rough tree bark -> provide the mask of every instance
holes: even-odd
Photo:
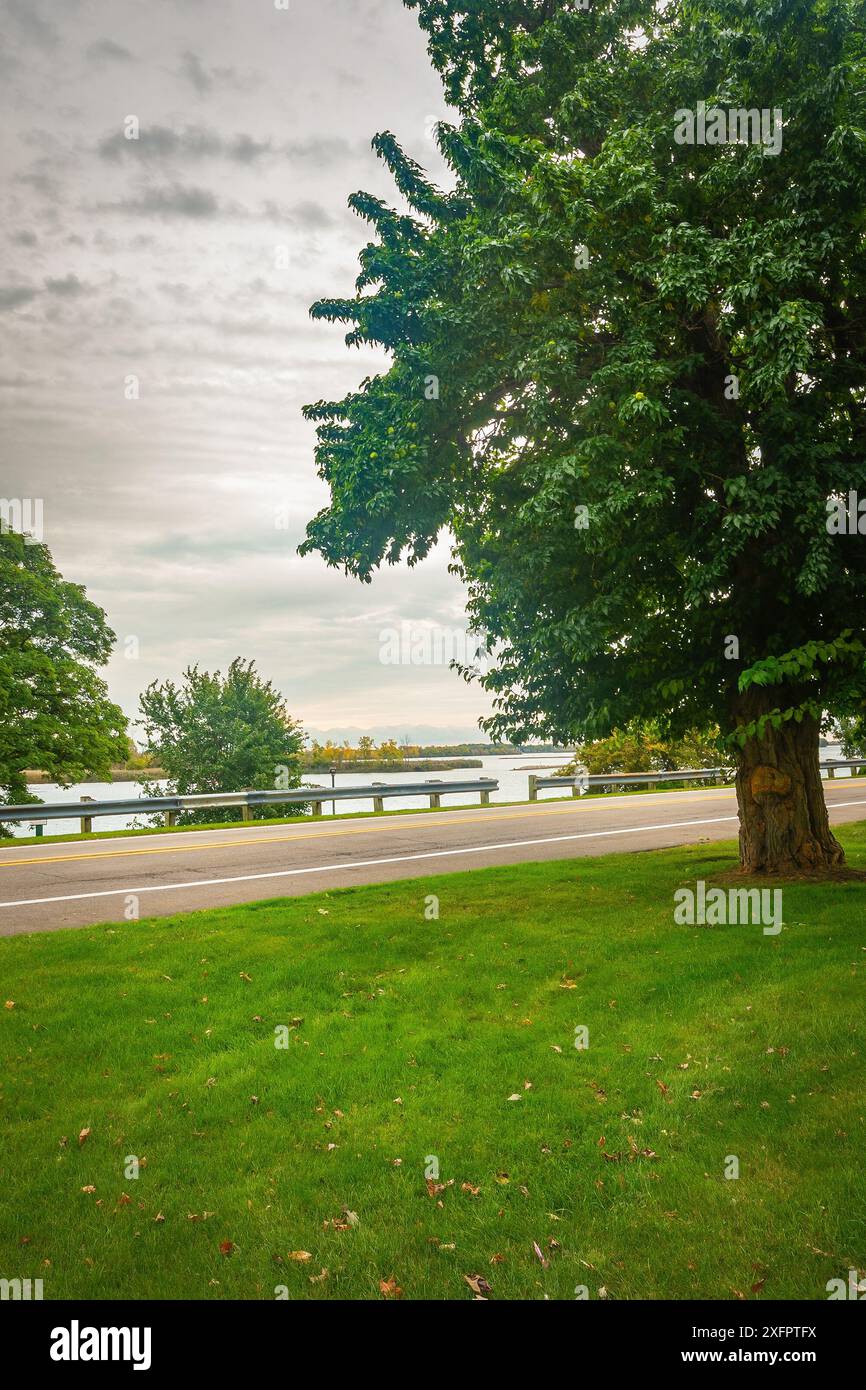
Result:
[[[831,831],[819,768],[819,725],[816,719],[806,715],[799,724],[793,719],[777,729],[767,725],[762,737],[750,737],[740,751],[736,781],[740,821],[740,859],[742,871],[754,874],[817,875],[840,867],[845,861],[844,851]],[[736,723],[746,725],[768,709],[765,692],[749,691],[737,698]]]

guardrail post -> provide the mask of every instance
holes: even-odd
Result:
[[[835,768],[831,766],[827,768],[827,774],[829,780],[835,780]]]
[[[312,803],[312,815],[321,817],[323,813],[323,802],[314,800]]]
[[[429,804],[431,809],[437,808],[441,808],[441,794],[432,792],[429,795]],[[439,779],[427,779],[433,781],[439,781]]]
[[[88,816],[82,816],[80,820],[81,834],[87,834],[92,833],[93,825],[93,818]],[[89,802],[93,802],[95,798],[88,796],[80,796],[81,803]]]
[[[384,812],[384,799],[380,796],[376,796],[374,793],[373,800],[374,812]],[[373,786],[382,785],[381,783],[375,783],[374,781]]]
[[[537,778],[535,774],[529,774],[528,779],[528,796],[530,801],[535,801],[538,799]]]
[[[164,823],[166,827],[174,827],[177,823],[177,812],[173,810],[166,810],[164,813]]]
[[[482,789],[480,795],[480,805],[490,805],[490,791]]]

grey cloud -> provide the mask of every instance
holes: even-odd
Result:
[[[296,224],[308,229],[322,229],[333,224],[334,220],[330,213],[319,203],[309,200],[305,200],[295,205],[290,214],[291,218]]]
[[[58,180],[52,176],[42,172],[35,171],[28,173],[17,175],[17,182],[30,187],[54,203],[59,202],[61,198],[61,190]]]
[[[307,230],[321,230],[334,224],[334,219],[328,210],[321,204],[312,200],[303,200],[290,209],[271,200],[266,200],[262,207],[262,218],[267,221],[292,224]]]
[[[30,247],[35,247],[38,243],[38,239],[33,231],[27,230],[22,230],[13,234],[11,238],[14,244]]]
[[[228,149],[229,157],[243,163],[251,163],[263,154],[271,151],[270,141],[264,142],[257,142],[250,135],[242,134],[235,137]]]
[[[225,157],[248,165],[271,150],[270,141],[257,141],[247,133],[239,133],[227,141],[211,128],[191,126],[176,130],[160,125],[142,126],[137,139],[127,139],[122,130],[105,137],[99,144],[98,151],[103,158],[116,161],[125,156],[149,161],[168,160],[175,158],[198,159]]]
[[[305,200],[288,209],[267,199],[256,213],[236,203],[221,202],[210,190],[176,183],[166,187],[149,187],[136,196],[97,205],[96,211],[142,216],[173,217],[186,217],[205,220],[220,218],[283,223],[310,232],[334,226],[334,219],[325,207],[315,201]]]
[[[32,43],[37,47],[47,50],[55,48],[58,42],[58,35],[55,26],[43,18],[34,0],[6,0],[5,10],[23,41]]]
[[[20,65],[18,59],[7,50],[5,39],[0,34],[0,76],[6,77],[12,74]]]
[[[175,302],[184,304],[194,302],[195,297],[191,288],[188,284],[181,282],[160,282],[158,286],[159,290],[170,298]]]
[[[284,150],[288,157],[303,160],[309,160],[323,164],[330,164],[349,157],[356,152],[350,142],[340,137],[324,137],[314,136],[306,140],[286,143]],[[366,150],[368,142],[364,142],[360,147]]]
[[[99,62],[104,60],[126,62],[133,61],[133,55],[129,49],[111,39],[103,39],[90,44],[86,50],[88,59]]]
[[[71,273],[61,278],[46,278],[45,285],[48,292],[59,297],[75,297],[85,292],[87,288],[77,275]]]
[[[0,288],[0,311],[15,309],[33,300],[39,292],[32,288],[24,286]]]
[[[214,219],[220,214],[220,205],[215,195],[208,190],[195,187],[175,184],[169,187],[149,188],[137,197],[121,200],[115,203],[99,205],[101,211],[110,211],[142,216],[155,216],[167,218],[182,217],[197,219]]]
[[[119,130],[104,138],[98,146],[99,153],[104,159],[117,160],[124,154],[134,158],[164,158],[183,154],[189,157],[205,157],[220,154],[224,143],[215,132],[197,127],[189,127],[179,132],[161,125],[143,126],[136,139],[129,139]]]
[[[182,56],[182,69],[184,74],[196,90],[202,95],[211,90],[213,83],[212,77],[208,74],[197,55],[190,50],[186,50]]]
[[[181,54],[181,73],[202,97],[212,91],[215,86],[230,87],[240,90],[248,89],[255,81],[254,74],[242,74],[233,66],[215,66],[207,69],[196,53],[188,49]]]

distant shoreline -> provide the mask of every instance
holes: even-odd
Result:
[[[480,758],[465,757],[448,759],[411,759],[403,761],[346,761],[333,765],[338,773],[367,773],[373,775],[398,772],[445,771],[469,768],[481,768],[483,764]],[[144,780],[157,781],[168,779],[166,772],[159,768],[127,768],[113,767],[109,778],[86,778],[81,780],[99,782],[109,780],[113,783]],[[34,770],[26,770],[25,777],[28,786],[51,783],[55,780],[50,775]],[[331,770],[331,764],[301,764],[301,774],[328,774]]]
[[[133,769],[116,767],[111,769],[110,778],[103,777],[97,778],[89,777],[81,779],[82,782],[121,782],[136,781],[143,777],[149,780],[165,780],[167,775],[161,768]],[[35,770],[25,770],[24,774],[27,785],[36,785],[54,783],[55,779],[51,775]]]

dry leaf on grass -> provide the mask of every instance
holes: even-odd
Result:
[[[464,1274],[463,1278],[470,1288],[478,1297],[485,1298],[492,1291],[491,1286],[483,1276],[479,1274]]]

